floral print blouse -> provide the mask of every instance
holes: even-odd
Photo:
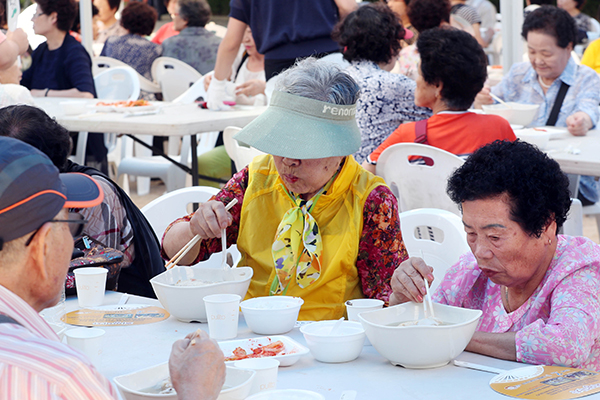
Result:
[[[415,82],[403,75],[391,73],[381,69],[375,62],[364,60],[352,62],[346,70],[358,83],[361,89],[361,94],[357,104],[356,118],[361,132],[361,147],[354,155],[355,160],[360,164],[402,123],[420,120],[430,117],[432,113],[430,109],[416,106],[414,102]]]
[[[556,252],[543,280],[528,300],[514,312],[507,313],[501,299],[501,286],[493,283],[482,274],[472,253],[462,256],[458,263],[449,270],[434,295],[434,302],[484,311],[478,326],[479,331],[496,333],[516,332],[516,343],[517,361],[533,364],[554,365],[583,368],[600,371],[600,246],[585,237],[572,237],[559,235]]]
[[[365,297],[384,300],[387,304],[391,291],[390,281],[393,273],[397,266],[408,257],[402,238],[396,198],[387,186],[381,185],[374,189],[368,196],[363,209],[364,224],[360,241],[356,265],[361,282],[362,291]],[[226,204],[235,198],[239,201],[230,211],[234,222],[227,229],[227,245],[237,243],[237,239],[241,214],[241,207],[248,182],[248,168],[246,167],[232,178],[213,199],[220,201]],[[220,238],[202,241],[200,252],[194,264],[207,259],[212,253],[221,252],[221,245]],[[175,224],[182,221],[190,221],[191,214],[171,223],[165,233]],[[163,258],[168,259],[163,249]]]

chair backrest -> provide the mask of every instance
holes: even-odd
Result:
[[[184,62],[174,58],[168,57],[159,57],[152,63],[152,73],[153,79],[161,86],[164,101],[171,101],[182,94],[192,86],[197,81],[203,76],[195,69]]]
[[[100,56],[92,58],[92,70],[93,76],[95,76],[102,72],[107,70],[111,68],[123,66],[129,66],[129,65],[117,59],[115,59],[110,57]],[[149,80],[140,74],[136,71],[139,81],[141,90],[152,93],[160,93],[161,91],[160,85]]]
[[[128,66],[121,66],[107,69],[94,77],[94,82],[99,99],[118,100],[138,100],[140,93],[140,85],[137,73],[134,69]]]
[[[390,187],[392,191],[398,198],[401,212],[419,208],[436,208],[446,210],[460,215],[459,207],[449,198],[446,192],[447,180],[453,171],[465,162],[460,157],[438,148],[431,146],[414,143],[400,143],[391,146],[382,152],[377,163],[376,174],[382,177]],[[413,156],[425,157],[433,159],[433,165],[430,166],[411,161]]]
[[[339,52],[335,52],[330,54],[329,54],[321,58],[322,61],[325,61],[336,64],[344,68],[348,67],[350,64],[348,61],[343,58],[343,54]]]
[[[240,144],[237,140],[233,138],[233,135],[242,129],[238,127],[226,127],[223,133],[223,142],[228,155],[234,162],[237,170],[239,171],[249,164],[255,156],[267,154],[257,149]]]
[[[202,77],[194,83],[185,91],[176,98],[172,100],[173,103],[188,104],[193,103],[198,97],[202,97],[206,100],[207,99],[206,92],[204,88],[204,77]]]
[[[212,187],[193,186],[180,189],[167,193],[149,203],[141,209],[142,212],[148,220],[159,240],[161,240],[165,230],[170,223],[179,218],[189,214],[187,207],[189,203],[199,203],[207,201],[220,190]]]
[[[576,198],[572,198],[571,201],[572,201],[570,209],[567,218],[562,227],[562,233],[566,235],[573,236],[583,236],[583,209],[582,204],[580,200]]]
[[[112,58],[110,57],[100,56],[92,58],[92,70],[93,76],[95,76],[102,72],[115,67],[128,66],[127,64],[117,59]]]
[[[431,287],[434,290],[439,286],[447,270],[457,262],[462,254],[470,252],[461,218],[448,211],[428,208],[424,208],[399,213],[403,240],[409,255],[413,257],[423,257],[426,263],[434,269],[434,281]]]

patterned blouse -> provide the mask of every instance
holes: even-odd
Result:
[[[356,117],[361,133],[361,147],[354,155],[355,160],[360,164],[402,123],[429,118],[432,113],[430,109],[416,106],[414,102],[414,93],[417,83],[403,75],[391,73],[383,70],[374,62],[365,60],[352,62],[346,70],[359,83],[361,90],[361,94],[357,104],[357,112]]]
[[[200,74],[204,75],[213,70],[215,65],[217,52],[221,39],[213,33],[202,27],[186,27],[176,36],[165,39],[162,44],[163,48],[163,56],[175,58],[184,62],[196,69]]]
[[[398,213],[397,200],[388,187],[381,185],[372,191],[367,198],[363,211],[363,230],[359,245],[357,261],[357,267],[363,293],[366,297],[384,300],[387,304],[391,291],[390,281],[393,273],[397,266],[408,257],[402,238]],[[234,176],[213,199],[227,203],[236,197],[238,204],[230,210],[234,222],[227,229],[227,245],[236,244],[241,214],[241,206],[248,183],[248,166]],[[193,264],[208,259],[211,254],[221,251],[221,245],[220,238],[202,241],[199,254]],[[164,234],[175,224],[182,221],[189,221],[193,215],[190,214],[171,223]],[[168,259],[163,249],[162,257]]]
[[[516,343],[517,361],[534,364],[556,365],[583,368],[600,371],[600,247],[589,239],[582,237],[572,237],[559,235],[557,249],[544,278],[530,298],[514,312],[507,313],[501,300],[501,286],[495,284],[482,274],[472,253],[462,256],[458,263],[448,271],[433,297],[435,302],[484,311],[478,326],[479,331],[496,333],[516,332]]]
[[[152,42],[139,35],[131,34],[127,34],[122,36],[113,36],[108,38],[102,50],[101,55],[117,59],[127,64],[133,68],[141,75],[152,81],[151,70],[151,66],[154,60],[160,56],[162,51],[160,46]]]

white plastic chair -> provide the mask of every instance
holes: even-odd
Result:
[[[219,192],[218,188],[198,186],[194,186],[176,190],[161,196],[149,203],[141,209],[142,212],[149,222],[153,229],[157,237],[161,240],[165,230],[170,223],[179,218],[189,214],[188,205],[191,203],[200,203],[208,201],[210,198]]]
[[[423,208],[399,213],[403,240],[410,257],[422,257],[428,265],[434,268],[434,275],[435,279],[431,286],[431,290],[435,290],[442,281],[447,270],[452,266],[457,263],[461,255],[470,252],[461,218],[448,211],[429,208]]]
[[[119,163],[117,175],[119,177],[124,174],[133,175],[138,177],[138,195],[146,195],[149,191],[149,185],[146,185],[146,180],[140,180],[140,177],[156,177],[161,179],[165,183],[167,192],[169,192],[179,189],[184,188],[187,174],[180,168],[168,160],[160,156],[154,156],[150,155],[142,156],[137,155],[133,157],[133,142],[131,138],[126,137],[124,142],[123,157]],[[183,136],[181,150],[179,155],[170,154],[169,156],[182,164],[189,166],[191,165],[191,136]],[[199,155],[214,148],[216,142],[218,137],[218,132],[201,133],[199,143],[197,149],[197,154]],[[152,143],[152,135],[138,135],[136,136],[148,144]],[[123,189],[129,193],[129,187],[128,180],[124,179]]]
[[[162,92],[164,101],[172,101],[186,91],[203,76],[195,69],[184,62],[174,58],[168,57],[159,57],[152,63],[152,73],[153,79],[160,85]]]
[[[576,198],[572,198],[571,201],[572,201],[570,209],[568,214],[567,219],[564,223],[562,229],[562,233],[566,235],[573,236],[583,236],[583,213],[582,204],[580,200]]]
[[[127,64],[119,60],[110,57],[101,56],[92,58],[92,69],[93,77],[104,71],[111,68],[123,66],[128,66]],[[138,77],[141,90],[151,93],[160,93],[161,91],[160,85],[147,79],[136,71]]]
[[[255,156],[267,154],[257,149],[240,144],[237,140],[233,138],[233,135],[242,129],[238,127],[226,127],[223,133],[223,142],[228,155],[234,162],[237,170],[239,171],[249,164]]]
[[[351,64],[343,58],[343,54],[339,52],[335,52],[327,55],[321,58],[321,60],[336,64],[345,69],[347,67]]]
[[[138,100],[140,92],[140,85],[137,73],[133,68],[125,65],[117,67],[109,68],[94,76],[94,82],[96,89],[97,95],[99,99],[121,100]]]
[[[460,216],[459,208],[449,197],[446,192],[447,180],[453,171],[464,163],[462,159],[455,155],[443,150],[432,146],[414,143],[400,143],[391,146],[382,152],[377,163],[376,174],[382,177],[390,187],[393,193],[398,197],[400,212],[421,208],[436,208],[446,210]],[[427,157],[433,159],[433,165],[429,166],[409,161],[412,156]]]

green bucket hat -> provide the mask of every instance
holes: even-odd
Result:
[[[313,159],[340,156],[345,156],[355,153],[361,146],[361,135],[355,119],[356,105],[339,105],[312,99],[274,90],[268,109],[233,137],[239,141],[266,153],[277,156],[298,159]]]

